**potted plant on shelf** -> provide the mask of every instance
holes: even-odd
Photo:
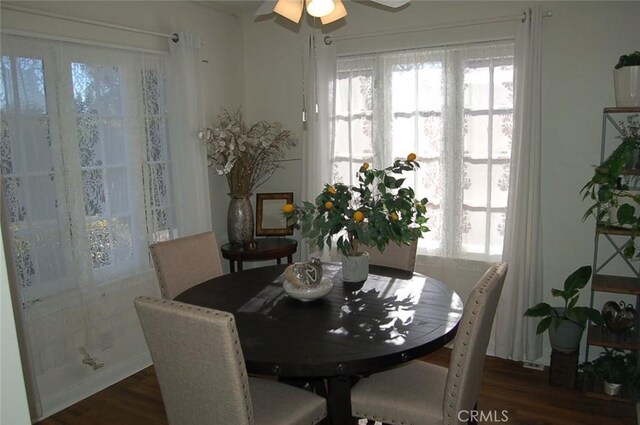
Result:
[[[614,68],[614,86],[616,102],[616,106],[621,107],[629,107],[640,106],[640,51],[636,51],[627,55],[621,55],[618,62]]]
[[[403,174],[420,168],[415,156],[412,152],[405,160],[396,160],[393,165],[383,169],[375,169],[365,162],[357,172],[358,183],[352,186],[339,183],[331,185],[327,184],[313,203],[305,202],[301,205],[286,204],[283,208],[283,212],[297,227],[301,228],[302,235],[309,240],[310,244],[322,250],[326,246],[331,248],[333,243],[342,254],[343,280],[350,282],[362,282],[368,277],[368,253],[361,251],[361,245],[375,246],[382,252],[390,241],[399,244],[407,244],[419,238],[428,230],[426,212],[427,199],[417,200],[413,188],[403,187],[405,180]]]
[[[583,221],[594,214],[599,226],[607,226],[623,227],[630,230],[630,239],[624,246],[623,252],[627,258],[632,258],[636,254],[635,238],[640,232],[640,207],[640,193],[637,189],[639,174],[631,170],[638,170],[636,162],[640,148],[640,124],[637,114],[627,117],[627,123],[619,122],[622,142],[601,164],[596,167],[593,177],[587,182],[580,192],[583,196],[583,200],[588,197],[596,202],[587,209],[583,217]]]
[[[525,316],[542,318],[537,327],[537,333],[541,334],[548,329],[550,342],[553,349],[561,352],[572,353],[579,351],[580,341],[588,319],[599,325],[603,324],[603,319],[599,311],[589,307],[577,306],[580,290],[584,288],[590,279],[592,271],[591,266],[582,266],[566,278],[563,289],[551,289],[552,297],[559,297],[563,299],[564,307],[552,307],[549,303],[542,302],[530,308],[525,312]]]
[[[610,350],[606,349],[595,360],[581,364],[580,368],[586,376],[585,377],[592,380],[595,386],[602,384],[602,389],[605,394],[612,396],[618,395],[623,385],[628,385],[632,393],[635,385],[637,372],[636,357],[634,353],[626,353],[620,350],[614,349]]]

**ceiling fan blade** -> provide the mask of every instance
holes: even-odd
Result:
[[[347,11],[342,1],[343,0],[334,0],[334,4],[335,6],[333,11],[328,15],[320,18],[323,25],[331,23],[340,19],[347,15]]]
[[[264,0],[260,5],[254,14],[254,16],[259,16],[269,14],[273,12],[277,2],[277,0]]]
[[[372,2],[384,5],[385,6],[393,8],[398,8],[410,2],[410,0],[371,0]]]
[[[274,8],[274,12],[296,23],[300,22],[302,16],[304,4],[303,0],[279,0]]]

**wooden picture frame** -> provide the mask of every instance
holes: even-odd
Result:
[[[287,221],[282,212],[282,207],[288,203],[293,203],[293,192],[286,192],[282,193],[256,193],[256,236],[284,236],[293,234],[293,225],[287,226]]]

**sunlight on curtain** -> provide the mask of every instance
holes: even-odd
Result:
[[[513,41],[494,42],[380,53],[339,58],[337,75],[335,135],[332,153],[332,181],[351,182],[363,161],[383,168],[413,151],[423,167],[417,174],[407,176],[418,198],[428,197],[430,231],[419,243],[419,253],[441,257],[496,260],[501,256],[507,201],[513,107]]]
[[[180,237],[212,230],[212,222],[206,151],[205,145],[197,136],[198,129],[205,127],[204,109],[203,105],[201,69],[202,64],[200,36],[189,32],[179,32],[180,43],[170,42],[171,84],[168,88],[171,101],[169,103],[171,115],[174,119],[170,129],[170,145],[173,167],[172,172],[174,187],[181,189],[174,191],[177,228],[176,236]]]
[[[159,56],[3,35],[0,101],[2,129],[0,144],[0,163],[13,259],[25,314],[35,373],[38,378],[63,366],[75,371],[64,375],[70,382],[82,375],[88,366],[96,370],[108,361],[105,351],[123,342],[137,322],[130,300],[137,294],[158,292],[154,273],[149,260],[148,245],[173,233],[175,218],[170,179],[171,167],[168,145],[168,116],[166,104],[166,59]],[[40,383],[40,391],[49,396],[74,382]]]
[[[309,49],[306,57],[308,66],[303,71],[305,75],[305,93],[311,94],[306,97],[307,103],[304,107],[307,112],[306,130],[304,134],[305,140],[302,146],[304,162],[306,170],[303,174],[302,189],[302,199],[312,202],[330,179],[330,165],[329,161],[333,137],[336,63],[336,55],[335,46],[327,46],[320,41],[321,37],[314,38],[310,34],[311,49]],[[309,254],[308,244],[304,241],[301,245],[301,258],[306,259]],[[328,262],[330,257],[324,257]]]

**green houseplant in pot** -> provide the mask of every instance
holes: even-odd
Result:
[[[544,301],[530,308],[525,312],[525,316],[542,318],[536,328],[539,335],[549,329],[549,337],[552,348],[560,352],[571,353],[578,351],[581,338],[588,319],[599,325],[603,324],[603,319],[599,311],[589,307],[577,306],[580,290],[584,288],[590,279],[592,271],[591,266],[582,266],[566,278],[563,289],[551,289],[552,296],[561,298],[564,302],[564,306],[554,307]]]
[[[357,185],[347,185],[340,183],[325,186],[313,203],[305,202],[301,205],[286,204],[282,210],[296,226],[300,227],[302,234],[312,245],[322,250],[325,246],[330,248],[334,245],[342,253],[343,280],[350,282],[362,282],[368,277],[368,253],[361,251],[361,245],[375,246],[382,252],[388,243],[407,244],[419,238],[428,230],[426,212],[427,199],[416,199],[414,190],[410,187],[404,187],[405,179],[404,174],[420,168],[415,156],[412,152],[405,160],[397,160],[389,167],[382,169],[375,169],[365,162],[357,172]]]
[[[619,393],[623,385],[628,386],[630,393],[634,393],[634,389],[637,379],[637,358],[635,353],[626,353],[622,350],[612,349],[611,350],[605,349],[598,358],[590,362],[583,363],[580,367],[587,376],[593,380],[594,384],[602,384],[602,390],[605,394],[613,396]]]
[[[630,230],[630,240],[624,245],[623,252],[627,258],[632,258],[636,253],[635,238],[640,232],[640,193],[637,189],[638,183],[638,174],[629,172],[629,170],[637,167],[638,153],[640,149],[640,124],[637,114],[628,117],[626,123],[620,121],[619,125],[621,132],[621,143],[601,164],[596,167],[593,177],[587,182],[581,190],[584,199],[589,198],[595,201],[587,210],[583,217],[583,221],[595,214],[598,225],[603,226],[607,225],[626,228]]]
[[[640,51],[636,51],[632,53],[620,56],[618,63],[614,66],[614,85],[616,102],[616,106],[621,107],[627,107],[640,106]]]

